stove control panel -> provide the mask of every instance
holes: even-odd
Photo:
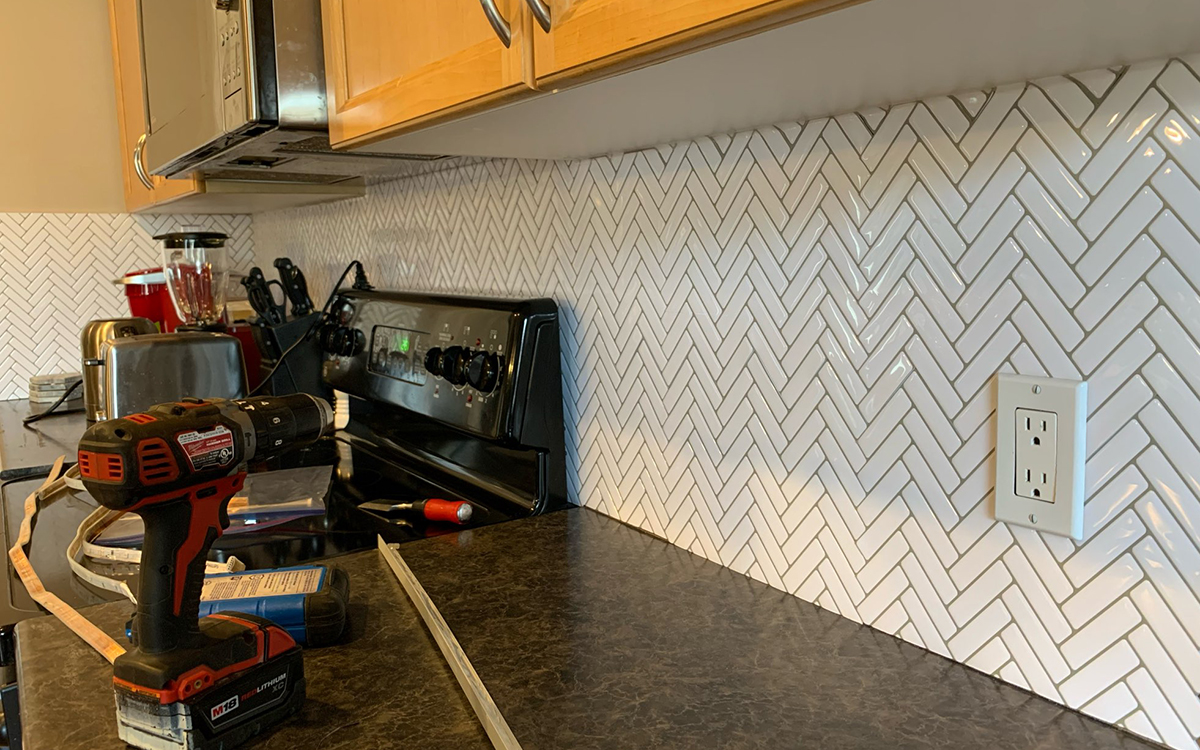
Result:
[[[552,300],[492,300],[381,292],[346,292],[335,303],[332,318],[321,331],[320,343],[326,354],[323,376],[332,387],[364,398],[390,403],[488,437],[511,437],[535,392],[529,385],[539,356],[546,357],[547,336],[552,329],[555,360],[558,352],[557,311]]]
[[[423,364],[424,370],[436,377],[441,377],[456,386],[468,386],[486,395],[497,389],[502,370],[503,356],[497,353],[458,346],[452,346],[445,349],[434,347],[426,351]]]
[[[424,340],[429,336],[427,332],[404,329],[383,325],[376,325],[371,333],[371,344],[367,367],[370,372],[404,381],[416,385],[425,385],[427,374],[416,355],[417,349],[427,344]]]

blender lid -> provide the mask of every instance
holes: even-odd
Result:
[[[224,246],[229,236],[221,232],[189,231],[167,233],[155,236],[153,239],[162,241],[165,248],[172,249],[177,248],[198,247],[215,248]]]
[[[166,283],[165,273],[161,267],[158,268],[134,270],[127,273],[121,278],[112,280],[114,284],[123,285],[161,285]]]

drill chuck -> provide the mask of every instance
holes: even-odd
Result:
[[[307,394],[294,394],[280,397],[265,397],[237,400],[230,402],[240,413],[232,413],[235,419],[248,421],[252,445],[248,445],[244,460],[266,459],[301,446],[312,443],[333,431],[333,411],[326,401]]]

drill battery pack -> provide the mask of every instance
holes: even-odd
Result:
[[[201,619],[201,627],[211,623],[226,629],[233,619],[246,627],[243,636],[236,639],[258,652],[253,663],[215,671],[204,666],[193,668],[166,690],[149,690],[119,677],[114,678],[119,737],[131,745],[149,750],[224,750],[240,745],[299,711],[305,701],[306,687],[301,649],[277,625],[239,612]],[[122,664],[120,660],[137,653],[131,652],[117,659],[117,673],[142,670],[156,666],[151,659],[142,656],[140,664]]]
[[[349,576],[339,567],[313,564],[273,569],[207,575],[204,581],[199,613],[203,616],[224,611],[233,611],[253,614],[267,619],[282,627],[300,646],[317,647],[331,645],[339,640],[345,627],[349,594]]]

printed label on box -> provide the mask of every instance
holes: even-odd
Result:
[[[201,601],[253,598],[315,593],[319,588],[322,571],[319,567],[300,570],[287,570],[243,573],[231,576],[209,577],[205,578],[202,589]]]

